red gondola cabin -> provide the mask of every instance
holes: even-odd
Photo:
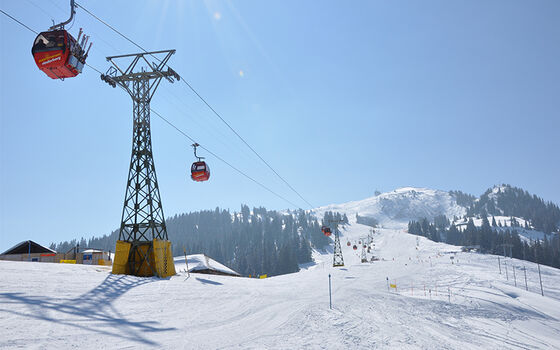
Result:
[[[203,161],[197,161],[192,164],[191,171],[191,176],[192,180],[200,182],[206,181],[209,179],[210,175],[210,170],[206,163]]]
[[[332,235],[331,229],[329,227],[323,226],[322,228],[322,232],[323,232],[326,237],[327,235],[327,237]]]
[[[36,65],[47,75],[53,79],[62,79],[76,76],[81,72],[85,62],[86,55],[75,39],[66,30],[60,29],[40,33],[35,40],[32,48],[32,52]]]

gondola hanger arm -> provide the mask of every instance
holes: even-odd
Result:
[[[70,3],[71,11],[69,19],[65,21],[58,24],[54,25],[49,28],[49,30],[54,30],[60,28],[60,29],[64,29],[64,26],[72,21],[75,13],[75,2],[74,0],[70,0]]]

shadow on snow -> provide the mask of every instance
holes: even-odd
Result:
[[[218,282],[210,280],[197,277],[196,276],[196,280],[204,284],[219,285],[223,285],[223,283]]]
[[[0,306],[7,306],[0,311],[10,313],[14,315],[56,323],[119,338],[123,338],[148,345],[158,345],[157,343],[145,337],[145,334],[170,331],[177,328],[166,328],[158,327],[156,321],[129,321],[113,306],[113,302],[130,290],[141,285],[156,281],[152,278],[141,278],[133,276],[110,274],[100,285],[76,298],[70,299],[62,299],[43,296],[30,296],[23,293],[0,293]],[[29,312],[19,312],[10,309],[9,304],[21,304],[29,307]],[[62,317],[56,313],[61,313],[67,315]]]

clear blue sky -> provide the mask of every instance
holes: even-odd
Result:
[[[448,190],[459,189],[478,196],[493,184],[509,183],[560,204],[560,1],[194,1],[80,1],[85,7],[150,50],[177,49],[170,63],[281,174],[315,206],[360,199],[373,195],[374,190],[388,191],[406,185]],[[36,68],[30,52],[35,35],[0,14],[0,69],[0,252],[25,238],[42,243],[105,234],[119,227],[131,149],[132,101],[125,92],[103,83],[96,72],[86,67],[81,76],[61,82],[51,80]],[[153,149],[165,216],[219,206],[237,211],[241,203],[281,210],[290,206],[209,156],[212,180],[204,184],[191,182],[187,172],[193,159],[189,141],[152,114]],[[306,205],[284,185],[182,84],[163,81],[150,105],[204,145],[304,209]],[[81,26],[94,42],[88,62],[104,72],[109,66],[104,56],[138,52],[136,48],[79,9],[70,31],[76,35]],[[39,32],[69,16],[68,0],[0,0],[1,8]]]

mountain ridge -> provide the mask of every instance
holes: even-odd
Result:
[[[432,221],[435,217],[444,215],[449,219],[455,221],[459,218],[479,218],[490,215],[495,215],[516,217],[525,220],[536,230],[548,233],[557,231],[560,226],[560,210],[557,205],[551,202],[546,202],[541,198],[522,189],[510,185],[502,184],[491,187],[478,197],[458,191],[447,191],[418,187],[403,187],[360,200],[337,204],[331,204],[314,209],[313,212],[319,217],[328,211],[345,213],[352,220],[356,221],[356,216],[374,219],[382,226],[400,228],[406,226],[408,221],[415,221],[425,218]]]
[[[448,217],[461,216],[466,215],[466,208],[457,204],[457,200],[447,191],[416,187],[402,187],[389,192],[382,193],[378,195],[361,200],[338,204],[333,204],[317,208],[312,211],[317,215],[323,215],[328,211],[339,212],[347,214],[350,220],[356,220],[356,214],[365,217],[375,218],[382,226],[398,228],[403,228],[411,220],[424,218],[428,218],[432,219],[437,216],[444,215]]]

